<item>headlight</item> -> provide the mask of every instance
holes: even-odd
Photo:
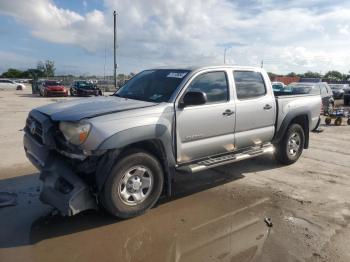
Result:
[[[63,134],[66,140],[71,143],[75,145],[79,145],[83,143],[87,138],[89,134],[90,128],[91,130],[91,125],[86,122],[83,121],[79,122],[60,122],[59,127],[60,130]]]

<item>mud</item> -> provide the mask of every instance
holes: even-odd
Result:
[[[40,187],[38,175],[21,152],[21,136],[16,133],[30,107],[44,103],[49,103],[49,99],[33,98],[17,92],[1,94],[0,105],[5,98],[7,112],[18,111],[23,104],[23,112],[10,115],[0,114],[0,145],[7,145],[0,148],[0,191],[16,195],[16,205],[0,208],[0,261],[264,261],[350,261],[349,241],[350,237],[350,181],[350,126],[324,127],[324,132],[311,135],[310,149],[305,151],[302,157],[296,164],[289,166],[280,166],[269,155],[193,175],[185,174],[177,174],[173,182],[175,197],[160,200],[157,206],[142,216],[126,220],[115,220],[101,210],[86,212],[74,217],[62,217],[55,213],[52,208],[41,203],[38,198]],[[265,218],[271,218],[272,228],[265,223]]]

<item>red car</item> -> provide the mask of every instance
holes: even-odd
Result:
[[[42,82],[39,87],[39,92],[40,96],[63,96],[67,97],[68,95],[68,91],[61,83],[61,82],[53,80],[46,80]]]

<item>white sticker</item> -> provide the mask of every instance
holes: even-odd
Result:
[[[169,78],[183,78],[187,73],[188,72],[183,73],[177,72],[171,72],[166,76]]]

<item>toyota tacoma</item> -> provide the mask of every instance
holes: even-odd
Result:
[[[34,109],[30,112],[26,121],[24,140],[24,147],[27,157],[40,171],[40,178],[43,183],[40,195],[41,201],[55,207],[64,215],[74,215],[84,210],[102,207],[114,216],[122,218],[132,217],[141,214],[153,206],[161,196],[170,196],[172,192],[172,179],[177,172],[195,173],[200,171],[266,154],[274,154],[278,161],[287,165],[295,162],[309,145],[309,131],[315,128],[319,118],[321,106],[320,94],[303,94],[283,96],[275,96],[267,73],[262,68],[230,66],[218,66],[145,70],[136,75],[110,97],[97,97],[54,103]]]

